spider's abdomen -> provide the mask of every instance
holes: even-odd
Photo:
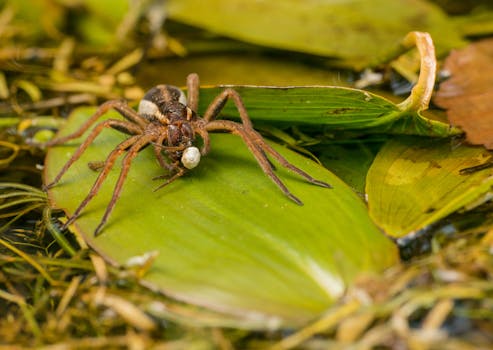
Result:
[[[139,114],[148,120],[153,121],[158,121],[166,125],[170,120],[174,120],[185,117],[186,119],[187,112],[186,108],[187,102],[185,95],[179,88],[171,85],[159,85],[154,87],[147,92],[139,103],[138,112]]]
[[[186,97],[183,91],[178,88],[178,87],[170,85],[157,85],[146,92],[143,98],[145,100],[152,102],[157,105],[160,109],[166,105],[172,103],[176,102],[180,102],[181,104],[186,105],[187,101]]]

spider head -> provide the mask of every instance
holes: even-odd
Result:
[[[184,149],[193,145],[195,139],[195,135],[191,123],[186,121],[179,121],[169,124],[167,127],[166,136],[165,142],[167,146],[176,147],[181,147]]]

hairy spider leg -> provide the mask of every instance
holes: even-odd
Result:
[[[304,178],[311,183],[323,187],[328,188],[332,188],[331,185],[323,181],[318,180],[314,178],[304,171],[289,162],[280,154],[267,143],[256,130],[253,135],[249,135],[254,139],[254,143],[264,152],[268,153],[273,157],[284,167],[299,175]]]
[[[207,123],[217,118],[220,112],[224,107],[228,99],[232,99],[239,113],[244,128],[250,130],[254,130],[252,123],[247,113],[246,109],[240,96],[237,91],[230,88],[224,90],[211,102],[203,116],[203,118]]]
[[[122,168],[114,189],[111,199],[100,222],[95,230],[94,235],[97,236],[106,222],[114,207],[120,195],[122,188],[130,169],[131,162],[137,155],[140,150],[151,142],[155,139],[155,135],[145,135],[143,136],[137,136],[138,138],[131,146],[127,153],[123,159],[122,164]]]
[[[270,154],[283,166],[299,175],[312,183],[320,186],[329,188],[331,186],[324,182],[315,179],[289,162],[266,143],[256,131],[252,130],[246,130],[243,126],[231,121],[225,120],[215,120],[208,123],[206,127],[208,131],[213,131],[224,130],[240,136],[253,154],[265,174],[280,188],[282,192],[296,203],[302,205],[302,201],[289,191],[287,187],[282,181],[274,172],[271,162],[266,156],[266,152]]]
[[[241,137],[257,161],[264,173],[280,188],[282,192],[292,200],[299,205],[303,205],[302,201],[289,191],[286,185],[282,181],[274,172],[270,162],[262,151],[254,142],[245,131],[242,126],[233,122],[225,120],[217,120],[209,122],[206,127],[208,131],[214,131],[223,130],[228,131]]]
[[[162,143],[166,135],[160,135],[158,140],[154,147],[155,154],[161,166],[171,172],[177,172],[170,177],[169,174],[157,176],[152,178],[152,180],[157,180],[167,178],[167,181],[154,189],[153,192],[157,191],[182,176],[186,173],[185,169],[179,166],[179,162],[170,163],[165,160],[161,152],[163,149],[172,151],[181,150],[184,148],[182,147],[173,147],[163,146]]]
[[[165,182],[154,189],[153,192],[155,192],[159,190],[168,185],[182,176],[186,173],[186,170],[178,166],[176,166],[176,173],[170,177],[166,176],[167,175],[158,176],[152,179],[155,180],[164,178],[168,178],[167,179]]]
[[[198,134],[202,139],[203,143],[203,144],[200,151],[201,155],[203,156],[209,153],[210,149],[210,140],[208,132],[201,127],[197,128],[194,128],[194,133]]]
[[[302,202],[290,192],[284,184],[274,172],[274,167],[266,155],[267,152],[273,157],[284,167],[290,170],[304,178],[311,183],[330,189],[330,185],[322,181],[315,179],[305,172],[289,162],[263,140],[263,138],[254,129],[242,100],[238,92],[228,87],[212,101],[204,114],[204,119],[207,123],[206,126],[207,131],[224,130],[240,135],[259,163],[264,173],[272,179],[285,194],[298,204],[302,204]],[[239,113],[242,123],[241,127],[236,123],[224,120],[213,120],[217,117],[229,98],[232,99]]]
[[[67,228],[70,224],[74,222],[93,197],[97,194],[102,184],[108,175],[111,169],[112,169],[117,158],[130,147],[138,141],[142,136],[140,135],[136,135],[127,139],[122,142],[112,151],[110,153],[106,159],[104,167],[99,174],[94,183],[91,189],[88,194],[76,209],[73,214],[63,226],[63,228]]]
[[[196,73],[192,73],[187,76],[187,106],[193,111],[197,113],[198,112],[199,92],[199,88],[200,84],[199,77]]]
[[[65,143],[70,140],[78,138],[84,134],[94,123],[111,109],[114,109],[118,112],[125,118],[129,121],[134,123],[143,128],[148,124],[148,121],[127,105],[126,102],[119,100],[111,100],[102,104],[97,110],[78,130],[73,133],[63,137],[53,139],[49,141],[44,144],[46,146],[51,146]]]
[[[220,112],[227,102],[230,97],[232,99],[239,113],[242,124],[249,132],[257,133],[254,129],[243,102],[238,92],[230,88],[226,88],[222,93],[218,95],[208,107],[204,115],[204,119],[208,122],[216,119]],[[276,169],[273,163],[264,155],[264,156],[270,164],[271,168]],[[207,137],[208,140],[208,134]]]
[[[176,166],[167,162],[163,156],[162,152],[163,148],[167,148],[162,144],[167,137],[166,133],[161,133],[154,144],[154,147],[153,147],[155,155],[161,167],[167,169],[168,171],[172,171],[175,170]]]
[[[157,180],[167,178],[167,181],[156,188],[152,191],[154,192],[162,188],[182,176],[186,173],[185,169],[179,166],[179,162],[170,163],[165,160],[162,154],[162,150],[169,151],[179,151],[184,149],[184,146],[179,146],[175,147],[171,146],[164,146],[163,143],[167,136],[166,133],[161,133],[158,138],[154,145],[154,151],[155,155],[158,160],[159,164],[170,172],[177,172],[170,177],[169,174],[157,176],[151,180]]]
[[[46,185],[45,189],[51,188],[58,183],[61,178],[66,172],[80,157],[97,136],[106,128],[110,127],[119,130],[126,130],[130,134],[137,134],[141,132],[141,128],[138,126],[127,121],[113,119],[109,119],[99,123],[93,128],[88,136],[84,141],[78,148],[71,157],[64,165],[52,182]],[[74,134],[68,135],[70,136]]]
[[[192,73],[187,76],[187,103],[188,107],[192,109],[195,113],[198,113],[199,92],[200,86],[200,82],[199,77],[196,73]],[[209,153],[210,149],[210,141],[208,133],[202,128],[204,124],[196,125],[200,127],[194,127],[194,133],[199,135],[202,138],[203,144],[200,151],[201,155],[203,156]]]

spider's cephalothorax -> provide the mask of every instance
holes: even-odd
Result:
[[[52,182],[46,185],[47,188],[53,187],[100,133],[107,128],[112,128],[130,135],[127,139],[118,144],[108,156],[96,180],[88,194],[66,223],[65,227],[74,221],[97,193],[113,166],[117,158],[124,154],[121,171],[111,199],[101,220],[95,231],[95,236],[99,233],[107,220],[118,198],[129,171],[132,160],[137,156],[138,152],[147,146],[152,145],[156,157],[161,167],[168,169],[167,179],[159,188],[167,185],[198,165],[201,157],[207,154],[210,147],[209,132],[228,132],[241,137],[266,175],[291,199],[299,205],[303,203],[290,192],[274,171],[273,165],[267,157],[269,155],[286,168],[301,176],[311,183],[324,187],[331,187],[326,183],[315,179],[289,162],[270,146],[253,127],[239,94],[231,88],[227,88],[212,101],[202,117],[197,116],[199,84],[198,75],[190,74],[187,79],[188,97],[178,88],[170,85],[159,85],[148,91],[140,102],[137,112],[128,106],[124,101],[116,100],[109,101],[101,105],[93,116],[89,119],[75,132],[67,136],[57,138],[47,143],[48,146],[64,143],[81,136],[104,114],[111,109],[118,111],[125,119],[107,119],[96,124],[82,143],[56,176]],[[216,119],[228,99],[232,99],[240,113],[241,123]],[[196,145],[197,139],[201,140],[199,149]]]
[[[196,123],[198,118],[195,112],[191,108],[187,106],[187,101],[185,95],[182,90],[174,86],[168,85],[158,85],[147,92],[139,103],[138,114],[150,122],[147,127],[150,133],[155,132],[159,134],[167,134],[163,141],[162,145],[169,159],[174,163],[180,161],[185,168],[191,169],[198,165],[200,158],[200,151],[194,146],[195,136],[193,123]]]

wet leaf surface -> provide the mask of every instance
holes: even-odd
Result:
[[[434,99],[435,103],[447,110],[447,115],[450,123],[463,129],[466,133],[467,140],[472,144],[481,145],[493,150],[493,39],[486,39],[470,45],[466,48],[452,52],[445,62],[444,68],[452,77],[440,84],[440,88]]]
[[[491,162],[492,155],[482,147],[472,147],[454,144],[450,139],[443,140],[416,138],[403,138],[389,141],[378,153],[367,175],[366,189],[370,216],[388,234],[395,237],[401,237],[424,228],[429,225],[466,206],[489,192],[493,183],[493,169],[489,167],[475,171],[464,170]]]
[[[132,257],[155,251],[159,254],[145,278],[147,283],[178,299],[236,316],[251,328],[269,328],[303,323],[319,315],[339,297],[356,276],[362,273],[375,273],[398,262],[395,246],[372,224],[361,199],[338,178],[314,162],[281,147],[275,147],[292,162],[316,177],[333,184],[334,189],[326,189],[306,183],[278,166],[277,171],[288,187],[304,201],[304,207],[290,202],[262,172],[239,138],[231,135],[213,135],[211,152],[193,172],[156,193],[152,191],[159,183],[150,179],[162,173],[151,150],[144,150],[134,162],[123,192],[107,225],[100,236],[93,238],[93,232],[106,207],[118,174],[119,164],[111,173],[100,192],[73,226],[86,237],[90,245],[109,260],[122,264]],[[53,205],[63,209],[70,215],[86,195],[97,174],[87,166],[88,162],[102,160],[124,135],[108,130],[97,141],[49,193]],[[47,156],[45,181],[49,182],[73,152],[76,143],[51,148]],[[80,109],[69,120],[62,133],[69,133],[86,119],[95,109]]]

